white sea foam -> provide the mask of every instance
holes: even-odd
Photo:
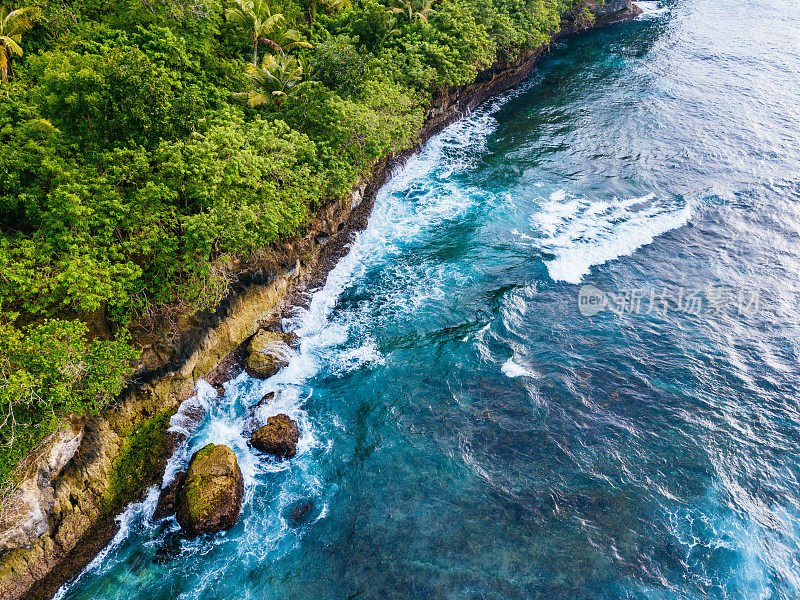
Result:
[[[507,360],[501,367],[501,372],[509,378],[528,377],[536,377],[536,373],[530,369],[516,362],[513,357]]]
[[[531,218],[531,224],[537,236],[519,236],[521,241],[532,244],[555,257],[546,261],[549,274],[555,280],[578,284],[592,267],[631,254],[639,248],[653,242],[656,237],[686,224],[690,221],[692,214],[690,205],[661,201],[653,194],[631,199],[607,201],[589,199],[568,194],[562,190],[558,190],[542,203],[539,211]]]
[[[454,174],[470,169],[497,123],[491,114],[509,100],[510,96],[500,99],[447,128],[429,141],[421,152],[409,158],[404,167],[394,172],[389,180],[378,193],[373,210],[366,229],[356,235],[347,255],[342,258],[328,275],[324,287],[314,293],[307,307],[299,310],[284,326],[300,336],[301,354],[325,355],[327,349],[339,347],[351,338],[350,324],[346,320],[331,322],[329,317],[345,290],[356,284],[377,265],[385,263],[388,257],[404,255],[409,245],[444,221],[458,219],[479,202],[472,189],[465,189],[452,179]],[[409,280],[426,282],[412,298],[419,305],[426,297],[433,298],[440,294],[447,278],[438,273],[441,285],[432,285],[430,279],[411,269]],[[376,356],[372,356],[368,347],[359,351],[370,360],[381,360]]]
[[[774,597],[773,583],[777,579],[783,592],[779,597],[797,597],[800,592],[800,577],[797,573],[795,550],[799,533],[794,525],[797,517],[778,504],[761,504],[758,511],[731,511],[729,505],[731,496],[725,485],[713,484],[703,501],[695,506],[675,505],[662,507],[666,516],[668,534],[673,537],[675,550],[689,564],[688,575],[696,584],[707,588],[718,587],[723,597],[739,597],[744,589],[748,598],[766,599]],[[692,556],[707,556],[710,563],[727,564],[730,572],[723,576],[706,566],[705,561],[692,561]]]
[[[665,14],[669,11],[669,7],[661,4],[663,2],[647,0],[641,0],[633,3],[644,11],[636,18],[640,20],[649,19],[659,17]]]

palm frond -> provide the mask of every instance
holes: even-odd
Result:
[[[0,45],[5,47],[9,53],[19,56],[23,56],[23,50],[21,46],[10,36],[0,36]]]
[[[280,13],[275,13],[277,14],[270,15],[265,21],[263,26],[265,31],[271,31],[275,29],[279,24],[285,21],[284,15]]]
[[[250,90],[248,97],[248,104],[252,107],[256,107],[268,103],[270,98],[269,96],[266,96],[260,92],[255,90]]]
[[[244,27],[248,26],[250,22],[250,18],[239,8],[235,7],[231,7],[225,11],[225,15],[227,20],[232,22],[237,25]]]

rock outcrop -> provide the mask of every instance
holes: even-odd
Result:
[[[238,520],[244,493],[244,483],[242,474],[233,451],[225,445],[210,444],[193,454],[183,485],[178,497],[176,516],[179,523],[189,536],[216,532],[233,527]]]
[[[166,487],[161,490],[155,510],[151,520],[156,521],[176,514],[177,499],[186,479],[186,472],[181,471],[175,474],[171,482]]]
[[[48,517],[54,507],[56,499],[53,483],[65,466],[75,454],[83,438],[83,424],[76,421],[70,426],[51,435],[51,439],[44,444],[44,453],[30,466],[34,472],[32,476],[23,480],[12,495],[7,500],[0,516],[0,553],[8,549],[30,546],[43,534],[48,531]]]
[[[605,0],[604,2],[590,1],[588,4],[589,11],[594,15],[596,19],[603,19],[609,16],[629,11],[633,8],[631,0]]]
[[[135,378],[139,381],[82,426],[82,438],[49,442],[40,456],[30,457],[31,464],[18,488],[0,501],[0,599],[50,598],[63,584],[78,574],[113,537],[118,527],[113,518],[127,503],[139,499],[149,486],[160,481],[170,450],[162,438],[168,438],[169,417],[175,414],[181,403],[195,395],[195,382],[204,377],[215,383],[236,374],[233,361],[226,367],[227,377],[217,378],[217,368],[246,350],[246,341],[268,322],[272,322],[292,299],[316,279],[324,247],[314,241],[314,234],[324,230],[334,239],[350,235],[344,224],[361,201],[368,182],[361,181],[352,193],[322,205],[312,220],[316,232],[297,239],[282,252],[267,251],[263,256],[275,258],[273,268],[268,261],[255,265],[266,272],[225,300],[209,318],[170,342],[169,361],[154,366],[144,359]],[[135,449],[146,451],[149,464],[144,477],[138,460],[128,461],[126,457]],[[136,432],[149,428],[154,438],[143,444],[136,441]],[[52,469],[48,460],[59,455],[63,468]],[[121,470],[123,463],[135,468],[136,474]],[[161,428],[149,427],[158,418]],[[169,452],[166,456],[156,456],[163,448]],[[199,409],[193,423],[202,415]]]
[[[289,346],[293,339],[293,335],[261,329],[255,334],[248,345],[247,352],[247,358],[245,368],[248,374],[254,377],[265,379],[275,375],[280,369],[288,364],[288,358]]]
[[[261,451],[280,458],[291,458],[295,456],[297,451],[297,443],[299,439],[299,430],[296,424],[288,415],[279,414],[268,418],[266,425],[256,430],[251,437],[251,445]]]
[[[634,18],[643,11],[630,0],[586,0],[581,4],[575,5],[573,9],[567,13],[562,21],[561,30],[556,37],[595,27],[601,26]]]

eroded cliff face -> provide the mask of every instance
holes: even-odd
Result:
[[[76,423],[77,427],[67,426],[55,433],[44,443],[44,450],[39,456],[33,457],[31,475],[21,483],[16,494],[10,501],[0,517],[0,552],[30,545],[48,530],[48,516],[52,513],[55,506],[54,482],[68,462],[73,458],[84,436],[83,423]]]
[[[168,433],[169,417],[175,414],[181,403],[195,394],[195,384],[201,378],[220,379],[217,367],[264,324],[272,321],[283,308],[291,291],[298,288],[310,275],[326,245],[317,239],[333,239],[344,230],[344,223],[363,199],[366,185],[361,184],[347,197],[320,210],[309,235],[295,242],[294,266],[273,275],[268,283],[251,285],[227,301],[225,313],[216,326],[205,331],[192,353],[175,369],[147,383],[133,386],[98,416],[72,427],[67,427],[49,440],[38,457],[33,457],[28,468],[29,475],[5,503],[0,525],[0,599],[49,598],[63,582],[78,572],[113,536],[116,530],[113,518],[129,502],[138,499],[147,487],[160,482],[164,466],[178,440]]]
[[[130,502],[139,499],[146,488],[161,481],[164,465],[179,440],[168,433],[169,421],[183,401],[194,395],[196,382],[202,378],[216,384],[236,373],[229,368],[241,347],[264,325],[274,322],[287,307],[302,301],[303,291],[320,282],[344,252],[352,232],[364,228],[376,193],[394,169],[412,153],[416,148],[376,163],[369,178],[357,184],[348,196],[328,204],[315,213],[307,234],[276,249],[272,265],[289,265],[242,278],[250,283],[231,294],[214,317],[199,324],[183,338],[173,335],[159,367],[140,374],[139,381],[96,417],[70,423],[51,437],[37,456],[30,458],[26,478],[3,504],[0,516],[0,599],[51,598],[59,586],[78,573],[112,538],[117,528],[113,518]],[[474,84],[448,89],[427,111],[419,145],[490,97],[524,81],[546,47],[509,59],[501,56],[492,67],[479,74]],[[591,2],[588,7],[596,14],[596,26],[630,18],[641,12],[628,0],[608,0],[603,4]],[[566,18],[559,36],[575,31],[575,24]]]

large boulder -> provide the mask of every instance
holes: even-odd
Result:
[[[299,430],[295,422],[287,414],[279,414],[268,418],[266,425],[256,430],[251,437],[251,445],[261,451],[275,456],[279,458],[291,458],[295,456],[297,451],[297,443],[299,439]]]
[[[190,462],[183,486],[178,497],[176,516],[178,522],[188,535],[193,536],[206,533],[212,533],[231,528],[236,524],[241,508],[244,491],[243,477],[234,453],[230,448],[224,445],[209,444],[194,454]]]
[[[245,369],[250,376],[265,379],[275,375],[280,369],[288,364],[288,356],[289,346],[293,341],[294,335],[264,330],[259,330],[250,341],[247,348],[247,357]]]

